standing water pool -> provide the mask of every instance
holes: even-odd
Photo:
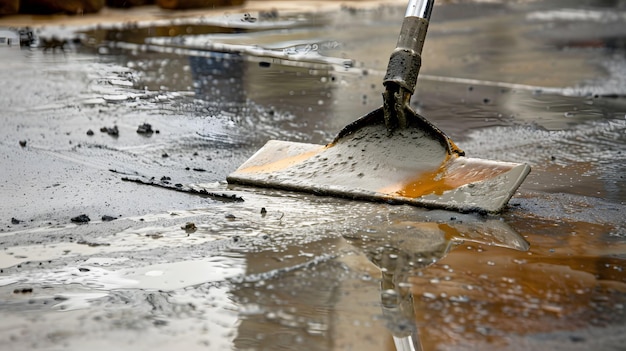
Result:
[[[226,177],[270,139],[326,144],[345,125],[382,104],[382,78],[404,14],[404,3],[358,5],[299,10],[228,9],[177,18],[172,11],[160,19],[68,25],[39,22],[32,47],[0,46],[0,123],[0,215],[0,341],[6,350],[110,349],[311,350],[550,350],[619,350],[626,341],[626,222],[622,216],[626,208],[626,4],[622,1],[561,1],[441,3],[434,9],[413,107],[448,134],[471,157],[530,164],[532,172],[500,215],[484,215],[342,199],[225,184]],[[0,27],[12,34],[10,18],[1,18]]]

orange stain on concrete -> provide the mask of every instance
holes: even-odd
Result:
[[[615,229],[608,225],[584,222],[567,222],[527,219],[509,223],[532,244],[529,252],[523,252],[502,248],[471,243],[463,243],[434,265],[424,270],[422,276],[415,276],[410,279],[414,296],[416,317],[424,349],[436,349],[444,345],[475,345],[485,343],[495,348],[509,344],[508,336],[578,329],[588,326],[591,320],[611,324],[611,315],[606,312],[624,304],[626,288],[626,261],[621,253],[626,252],[626,241],[612,240],[609,234]]]
[[[512,167],[505,165],[497,165],[476,160],[469,161],[465,158],[461,158],[455,155],[449,155],[439,168],[430,171],[422,172],[411,178],[403,182],[380,189],[379,192],[395,196],[400,196],[408,198],[417,198],[425,195],[434,194],[440,195],[447,191],[452,190],[467,184],[474,183],[494,178],[509,171]]]
[[[300,154],[279,159],[279,160],[265,164],[254,166],[247,167],[237,171],[244,173],[269,173],[274,172],[281,171],[306,160],[318,154],[327,148],[325,146],[321,146],[320,148],[312,151],[305,152]]]

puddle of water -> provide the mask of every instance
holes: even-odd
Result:
[[[170,214],[154,215],[142,230],[135,228],[131,232],[151,233],[163,221],[207,223],[221,237],[238,238],[234,246],[174,245],[165,247],[171,254],[161,256],[171,262],[146,265],[142,260],[154,261],[158,246],[128,255],[123,242],[131,233],[107,236],[116,257],[99,254],[79,256],[55,269],[27,269],[10,273],[20,279],[2,288],[32,287],[36,293],[44,287],[79,286],[87,291],[58,291],[54,309],[100,315],[103,308],[121,313],[119,304],[131,302],[133,314],[156,303],[152,294],[158,291],[168,296],[149,317],[176,330],[201,321],[209,315],[217,313],[214,322],[221,326],[216,342],[239,349],[261,348],[265,345],[311,345],[324,350],[329,344],[377,349],[392,347],[395,334],[407,327],[406,300],[414,304],[415,335],[426,348],[454,344],[461,339],[480,344],[486,332],[495,344],[504,343],[510,333],[532,333],[545,329],[546,322],[556,329],[575,326],[568,322],[584,313],[598,319],[603,310],[588,305],[590,296],[602,304],[620,306],[623,288],[622,259],[599,258],[608,255],[618,255],[624,250],[618,238],[613,239],[614,252],[605,250],[610,233],[619,233],[619,228],[587,222],[586,216],[595,206],[580,214],[579,206],[567,200],[552,220],[543,209],[531,207],[540,197],[526,199],[504,218],[485,219],[477,215],[311,197],[307,201],[297,194],[248,189],[246,204],[225,205],[222,209],[195,210],[174,217]],[[381,295],[389,290],[402,292],[400,303],[381,310]],[[217,286],[225,301],[201,302],[213,295]],[[504,322],[519,315],[540,324]],[[176,312],[191,305],[195,306],[189,317],[182,317]],[[29,328],[50,328],[44,320],[30,323]],[[179,226],[167,225],[160,232],[179,232]],[[110,316],[97,323],[114,324],[118,317]],[[195,257],[200,253],[212,257],[180,260],[181,255]],[[82,343],[82,337],[68,337],[65,342]],[[542,199],[544,206],[553,206],[555,198]],[[531,243],[531,251],[515,251],[510,248],[527,249],[526,239]],[[94,333],[87,327],[80,327],[88,336]],[[258,211],[262,204],[267,209],[264,216]],[[557,217],[568,212],[572,218]],[[127,339],[122,337],[116,342],[125,343]],[[235,214],[229,220],[224,213]],[[145,327],[151,333],[159,329]],[[607,295],[607,289],[618,289]],[[85,228],[77,225],[73,231]]]
[[[90,292],[86,293],[65,293],[62,295],[58,295],[56,299],[65,300],[53,306],[56,308],[63,311],[69,311],[76,310],[85,309],[90,307],[93,300],[101,299],[107,296],[108,294],[104,292]]]
[[[451,345],[463,342],[473,343],[479,339],[489,338],[491,345],[508,345],[507,341],[512,334],[530,334],[542,332],[548,324],[556,329],[575,330],[623,323],[626,317],[623,308],[625,287],[624,283],[623,262],[624,242],[616,243],[608,237],[615,228],[586,222],[565,222],[558,220],[553,221],[538,218],[537,221],[527,220],[523,224],[518,221],[511,224],[534,245],[529,252],[514,252],[470,244],[454,251],[421,276],[412,278],[413,293],[416,297],[416,314],[428,347],[434,347],[439,344]],[[607,310],[616,311],[611,317],[605,314]],[[519,323],[518,316],[523,316],[524,323]],[[613,249],[607,250],[607,245],[611,245]],[[446,330],[441,329],[442,324],[446,325]]]
[[[102,252],[82,252],[81,256],[52,258],[53,262],[67,261],[54,269],[30,269],[28,265],[5,276],[18,278],[2,288],[9,291],[21,287],[32,287],[35,295],[50,290],[55,297],[54,310],[99,314],[103,306],[118,311],[121,303],[132,301],[134,314],[153,303],[152,292],[157,291],[171,295],[151,318],[165,321],[175,329],[229,306],[236,314],[219,315],[215,320],[231,337],[217,336],[220,343],[230,340],[235,348],[263,347],[262,345],[305,345],[309,342],[323,350],[331,339],[342,345],[360,345],[367,335],[389,335],[385,326],[406,322],[406,317],[396,318],[397,313],[381,311],[379,282],[381,271],[400,276],[415,274],[417,268],[432,264],[445,255],[451,247],[450,240],[477,241],[487,246],[524,247],[525,241],[498,219],[488,220],[472,215],[313,197],[307,202],[295,194],[250,189],[246,203],[180,213],[148,216],[143,228],[131,228],[107,236],[109,256]],[[230,238],[231,245],[209,246],[205,243],[180,245],[185,241],[179,225],[165,225],[159,230],[155,224],[170,221],[184,223],[191,220],[200,225],[197,232],[213,232],[216,238]],[[213,294],[215,286],[222,287],[229,303],[215,302],[203,307],[200,301]],[[192,303],[199,316],[180,318],[175,311]],[[160,257],[172,261],[145,265],[143,258],[154,262],[156,253],[163,250],[180,252]],[[391,262],[412,262],[413,269],[393,268]],[[129,251],[128,240],[143,240],[145,245]],[[388,338],[376,338],[372,344],[383,348]],[[150,239],[145,234],[162,232],[164,239]],[[39,320],[31,324],[31,328],[44,328],[47,322]],[[72,231],[93,231],[84,226],[75,226]],[[82,338],[67,337],[69,344],[81,342]],[[146,243],[165,239],[163,247]],[[267,209],[265,215],[257,212],[262,205]],[[97,225],[108,226],[115,222],[103,222]],[[341,310],[354,312],[338,315]],[[390,255],[381,262],[380,255]],[[202,253],[206,258],[193,258]],[[62,290],[73,286],[81,289]],[[167,240],[180,243],[168,245]],[[180,261],[181,254],[189,258]]]
[[[516,4],[448,4],[437,7],[424,53],[424,67],[413,106],[453,137],[473,157],[532,163],[533,173],[500,218],[358,202],[216,184],[205,185],[206,189],[242,195],[244,203],[229,203],[122,182],[120,174],[158,182],[164,176],[171,185],[219,182],[270,138],[324,144],[347,123],[380,105],[381,80],[403,11],[389,6],[366,12],[344,10],[303,21],[277,21],[271,28],[224,20],[219,23],[160,22],[153,26],[84,31],[87,46],[72,46],[66,54],[36,51],[0,50],[3,63],[0,76],[10,94],[0,94],[2,128],[0,146],[7,182],[0,187],[1,213],[24,221],[2,229],[0,258],[3,319],[0,323],[0,339],[14,349],[139,347],[143,348],[288,349],[392,349],[403,342],[420,343],[424,349],[513,349],[526,343],[540,349],[564,337],[566,346],[604,349],[625,319],[623,190],[624,80],[622,8],[598,9],[600,3],[590,2],[584,10],[551,9],[557,5],[532,2]],[[87,211],[94,221],[86,225],[66,225],[71,217]],[[149,136],[136,134],[137,126],[147,121],[160,131]],[[118,125],[119,137],[99,132],[100,127]],[[94,220],[104,214],[123,217],[110,223]],[[193,221],[198,229],[189,235],[180,227]]]
[[[148,290],[171,291],[211,282],[221,282],[240,275],[245,271],[243,260],[235,258],[217,257],[213,257],[201,260],[192,260],[144,266],[137,268],[132,268],[117,270],[112,270],[88,265],[87,262],[79,266],[42,274],[25,275],[18,278],[20,284],[32,284],[51,285],[63,284],[67,285],[76,284],[96,289],[112,290],[119,289],[137,289]]]
[[[191,235],[184,230],[180,225],[169,227],[154,227],[130,228],[114,234],[114,240],[109,236],[90,239],[92,241],[63,242],[46,244],[15,246],[6,249],[0,253],[0,268],[5,268],[26,262],[46,261],[66,257],[104,255],[114,252],[130,252],[157,248],[188,246],[223,240],[225,237],[215,234],[209,226],[198,224],[198,229]],[[172,216],[170,214],[160,216]]]
[[[195,285],[211,282],[218,282],[241,275],[244,271],[244,263],[242,259],[238,259],[221,257],[204,260],[176,262],[172,263],[148,266],[137,269],[133,269],[123,273],[125,279],[133,280],[137,282],[132,287],[140,289],[157,290],[176,290]]]

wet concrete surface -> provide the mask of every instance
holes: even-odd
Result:
[[[35,31],[39,38],[68,38],[64,49],[1,47],[0,156],[2,160],[0,254],[0,339],[4,349],[172,349],[393,350],[412,343],[426,350],[505,349],[619,350],[624,346],[626,222],[623,218],[626,198],[626,57],[626,4],[622,1],[553,1],[549,2],[440,4],[433,11],[414,107],[451,136],[470,157],[529,163],[533,171],[501,215],[483,216],[227,185],[224,178],[270,139],[325,144],[344,126],[381,105],[382,79],[405,10],[391,5],[365,11],[349,7],[339,12],[283,13],[249,22],[237,12],[167,22],[73,27],[47,26]],[[85,224],[71,220],[83,213],[91,220]],[[136,132],[147,122],[154,132]]]

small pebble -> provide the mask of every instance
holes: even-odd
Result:
[[[151,125],[147,123],[143,123],[138,127],[137,132],[139,134],[143,134],[150,135],[154,132]]]
[[[13,293],[16,294],[20,294],[32,293],[33,291],[33,289],[31,288],[17,288],[19,289],[14,289]]]
[[[117,126],[116,125],[110,128],[108,127],[104,127],[100,128],[100,131],[104,133],[106,133],[111,136],[119,136],[119,130]]]
[[[90,219],[86,214],[81,214],[81,215],[71,218],[71,221],[75,223],[87,223],[91,220]]]
[[[188,233],[191,233],[196,231],[197,229],[196,224],[192,222],[188,222],[183,226],[180,228],[184,230]]]

